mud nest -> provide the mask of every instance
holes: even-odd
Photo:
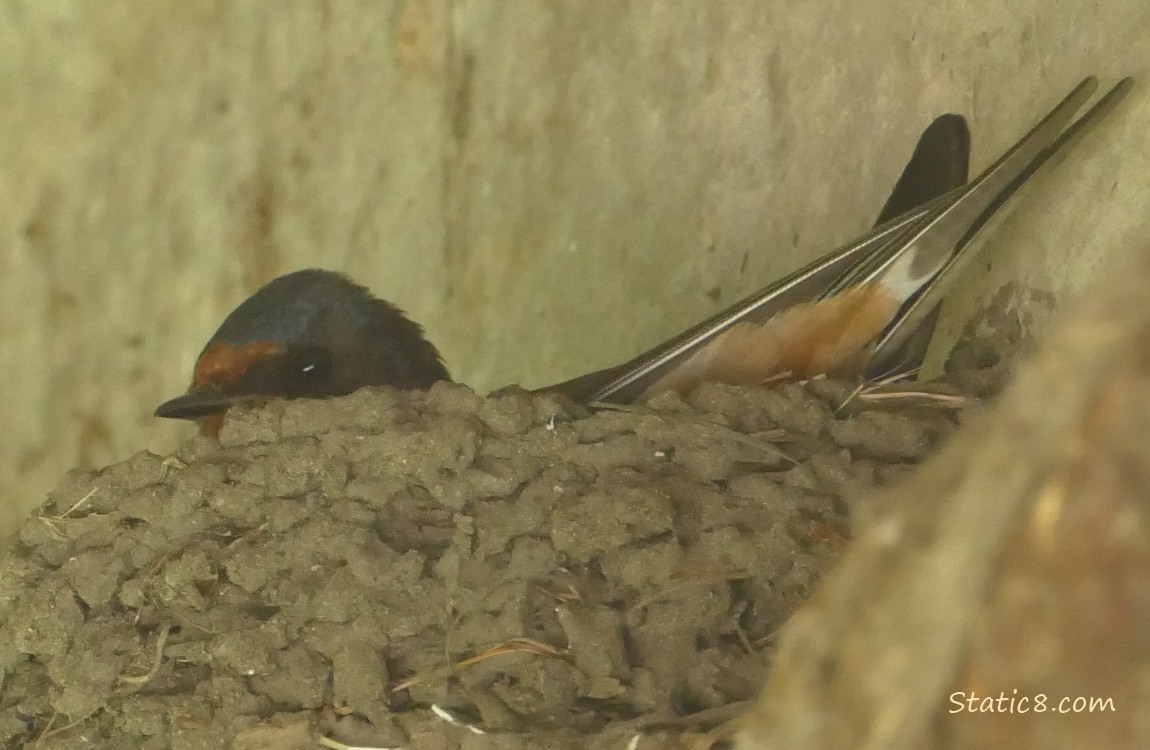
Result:
[[[26,524],[0,564],[0,743],[11,748],[35,740],[37,748],[315,748],[319,737],[370,747],[625,747],[638,732],[667,738],[720,723],[759,692],[771,663],[775,635],[849,537],[851,515],[866,512],[867,492],[902,475],[961,422],[960,396],[856,394],[839,382],[818,380],[767,388],[701,387],[687,399],[666,395],[642,407],[589,413],[559,399],[514,393],[484,400],[458,385],[442,384],[423,394],[370,389],[330,402],[278,402],[228,419],[219,443],[197,438],[170,458],[144,453],[98,472],[72,472]],[[1002,376],[989,377],[958,382],[967,396],[993,390]]]

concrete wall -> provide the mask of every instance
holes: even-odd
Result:
[[[0,535],[71,465],[98,466],[146,447],[162,452],[190,430],[149,416],[159,400],[183,391],[196,352],[228,310],[262,283],[295,267],[322,266],[346,271],[423,322],[459,378],[482,390],[511,382],[536,385],[621,359],[859,232],[871,222],[923,126],[942,111],[960,111],[972,119],[975,169],[983,167],[1085,74],[1143,76],[1143,85],[1112,120],[1059,166],[1044,173],[990,243],[951,315],[952,330],[1008,278],[1060,294],[1078,290],[1105,260],[1138,245],[1148,230],[1150,7],[1144,0],[979,2],[900,0],[795,3],[784,0],[638,0],[626,3],[472,0],[134,1],[0,0],[0,415]]]

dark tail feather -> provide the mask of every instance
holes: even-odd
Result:
[[[912,156],[876,220],[876,227],[968,182],[970,135],[965,117],[955,114],[945,114],[935,119],[922,134]]]
[[[957,114],[945,114],[938,117],[924,130],[909,161],[878,216],[876,227],[967,183],[969,176],[970,134],[966,118]],[[939,306],[937,305],[908,338],[887,360],[888,373],[867,372],[870,376],[907,374],[917,371],[924,359],[939,316]]]

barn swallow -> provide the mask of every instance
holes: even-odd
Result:
[[[537,390],[564,394],[578,403],[632,402],[669,390],[685,392],[704,380],[751,385],[781,378],[803,379],[827,372],[870,379],[913,372],[923,356],[945,288],[971,257],[972,243],[992,217],[1033,173],[1114,107],[1132,87],[1132,79],[1122,79],[1077,121],[1072,117],[1093,96],[1098,80],[1089,76],[1024,137],[974,180],[967,182],[969,135],[965,119],[958,115],[942,115],[927,128],[872,231],[627,362]],[[198,357],[189,391],[157,407],[156,417],[199,420],[202,433],[215,435],[230,405],[276,398],[321,398],[348,394],[366,385],[422,390],[450,377],[436,348],[424,338],[422,328],[396,308],[338,273],[313,269],[286,274],[268,283],[229,314]]]

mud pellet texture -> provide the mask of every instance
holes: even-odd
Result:
[[[527,746],[547,748],[623,746],[640,731],[664,740],[720,722],[725,707],[753,699],[766,678],[777,633],[850,538],[852,515],[865,517],[868,493],[930,453],[959,424],[958,410],[916,397],[842,402],[852,389],[831,380],[764,388],[704,385],[686,399],[668,395],[642,406],[588,413],[558,399],[512,392],[486,401],[458,385],[440,384],[426,394],[368,390],[330,401],[272,402],[260,410],[230,414],[218,443],[197,438],[171,458],[144,453],[99,472],[72,472],[26,524],[0,567],[0,745],[12,748],[36,739],[42,748],[148,748],[313,747],[320,734],[351,745],[385,747]],[[697,725],[682,718],[700,712],[711,718]]]

